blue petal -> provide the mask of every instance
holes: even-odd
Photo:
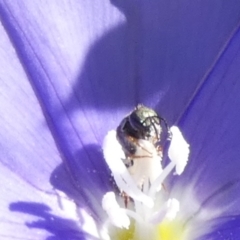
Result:
[[[185,183],[191,181],[196,183],[196,187],[199,197],[203,201],[211,196],[211,201],[209,201],[209,205],[225,209],[225,215],[235,215],[240,214],[239,197],[240,199],[240,184],[239,171],[240,163],[239,159],[240,151],[239,144],[240,126],[239,122],[240,114],[238,107],[240,104],[239,92],[240,84],[239,80],[240,76],[240,30],[239,27],[233,35],[226,48],[212,69],[206,77],[202,85],[190,104],[186,112],[183,116],[180,122],[186,136],[191,145],[190,165],[188,166],[184,181]]]
[[[171,124],[175,122],[179,115],[184,111],[187,104],[204,76],[208,71],[225,45],[240,20],[239,8],[240,4],[237,0],[230,1],[190,1],[186,0],[178,1],[141,1],[112,0],[112,3],[118,7],[124,14],[127,18],[126,31],[127,44],[121,55],[105,51],[104,58],[107,61],[102,62],[94,60],[94,55],[89,58],[93,66],[100,68],[114,59],[120,59],[123,54],[128,54],[127,66],[119,66],[120,69],[114,77],[114,81],[118,82],[126,81],[127,83],[125,94],[118,89],[112,91],[117,94],[119,101],[115,102],[111,97],[113,95],[109,92],[111,102],[107,104],[104,102],[103,105],[113,105],[113,109],[122,105],[122,96],[128,97],[130,104],[133,101],[131,95],[135,98],[135,104],[139,102],[148,103],[153,107],[157,105],[159,112],[168,119]],[[103,79],[101,74],[97,75],[93,82],[96,83],[102,81],[106,89],[110,80],[108,74],[113,68],[110,68],[105,72]],[[100,49],[103,44],[117,44],[119,47],[118,41],[111,41],[110,36],[116,36],[116,31],[107,35],[96,47]],[[104,101],[99,96],[99,94],[95,92],[97,101]],[[96,53],[96,48],[91,51]],[[116,88],[120,85],[116,84]],[[131,91],[129,95],[129,88]]]
[[[0,219],[1,225],[0,239],[33,239],[44,239],[51,234],[45,231],[32,231],[27,225],[27,223],[31,224],[41,217],[40,214],[33,214],[26,211],[26,206],[30,203],[38,202],[39,206],[46,206],[49,212],[49,216],[59,215],[60,211],[57,201],[56,196],[47,194],[52,188],[49,179],[52,172],[61,162],[60,156],[41,110],[41,107],[35,95],[13,47],[2,26],[0,26],[1,39],[0,46],[0,57],[1,65],[0,74],[1,78],[0,85],[0,109],[1,113],[0,122],[0,144],[1,148],[0,155],[0,178],[1,198],[0,196],[1,215]],[[15,210],[10,206],[18,204],[19,200],[26,204]],[[55,225],[46,218],[43,222],[49,227]],[[66,220],[62,219],[63,223]]]
[[[48,131],[48,126],[57,145],[74,180],[74,184],[78,191],[85,190],[86,198],[91,194],[98,195],[110,185],[108,172],[103,162],[101,151],[101,141],[108,130],[115,127],[125,111],[132,108],[137,102],[149,103],[153,105],[159,105],[158,109],[173,123],[185,107],[200,81],[213,62],[239,20],[239,1],[218,1],[208,2],[185,1],[179,2],[114,1],[110,2],[98,1],[76,2],[52,1],[38,3],[31,1],[18,2],[2,1],[0,7],[1,20],[9,39],[5,39],[7,48],[1,36],[1,50],[8,53],[10,42],[18,54],[9,59],[1,54],[2,69],[1,76],[8,85],[1,89],[8,95],[7,101],[1,103],[5,106],[1,115],[6,117],[1,119],[1,136],[4,151],[1,152],[1,169],[10,168],[14,175],[19,176],[37,186],[41,183],[43,188],[50,186],[46,176],[50,175],[60,160],[54,143]],[[15,100],[17,107],[8,107],[15,95],[20,98]],[[58,167],[52,174],[52,179],[61,175]],[[37,97],[36,101],[27,80],[31,83]],[[22,118],[16,116],[15,108],[22,114]],[[59,188],[64,188],[64,181],[59,181]],[[8,202],[11,198],[7,196],[0,201]],[[16,86],[15,93],[8,92]],[[18,180],[9,183],[18,185]],[[40,104],[43,110],[44,118],[41,114]],[[15,65],[13,60],[20,60]],[[5,171],[4,178],[9,174]],[[25,159],[32,159],[30,163]],[[100,192],[93,193],[93,189]],[[35,143],[29,146],[29,142]],[[32,192],[27,189],[26,193]]]
[[[221,226],[211,233],[204,236],[199,239],[200,240],[212,240],[210,239],[224,240],[228,239],[230,240],[239,239],[240,233],[240,220],[239,216],[228,216],[230,217],[223,219],[225,218],[215,220],[215,221],[224,222],[223,224],[218,224]]]

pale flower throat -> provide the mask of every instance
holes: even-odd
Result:
[[[187,239],[184,229],[184,225],[177,216],[181,209],[181,205],[178,199],[168,197],[168,191],[164,186],[164,181],[175,167],[175,174],[181,175],[187,163],[189,154],[189,145],[183,137],[177,126],[171,127],[172,137],[168,152],[170,162],[164,169],[161,164],[162,156],[156,148],[150,141],[144,140],[139,140],[139,144],[135,156],[139,156],[132,166],[127,169],[124,163],[125,156],[121,146],[116,137],[116,131],[112,130],[106,136],[104,140],[103,147],[104,158],[110,169],[117,185],[120,191],[131,198],[128,207],[124,206],[122,197],[116,196],[114,192],[107,192],[102,199],[102,206],[108,216],[105,226],[109,233],[103,239],[120,240],[183,240]]]

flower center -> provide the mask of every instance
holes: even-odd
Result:
[[[179,221],[175,220],[173,221],[163,221],[157,228],[158,234],[157,232],[158,238],[156,239],[163,240],[184,240],[186,236],[184,229],[183,223]]]
[[[171,221],[166,220],[161,223],[161,224],[157,225],[151,234],[154,238],[149,238],[148,232],[147,235],[145,239],[147,240],[151,239],[152,240],[186,240],[187,238],[186,239],[187,236],[182,222],[177,220]],[[142,238],[137,238],[136,235],[136,228],[134,227],[134,223],[132,222],[129,227],[128,229],[124,228],[110,227],[108,232],[111,240],[133,240],[144,239]],[[141,231],[137,234],[139,235],[143,232]],[[146,235],[145,232],[144,235]]]
[[[104,139],[103,150],[105,159],[111,171],[118,188],[124,193],[124,198],[131,199],[131,201],[121,201],[121,198],[117,200],[114,192],[109,192],[105,194],[102,200],[102,206],[108,215],[108,219],[105,224],[107,228],[111,240],[176,240],[180,240],[185,239],[183,223],[177,216],[180,209],[180,205],[178,200],[174,198],[168,199],[167,192],[164,188],[164,181],[174,168],[179,176],[182,173],[188,161],[189,150],[189,146],[184,139],[180,131],[177,127],[172,127],[171,130],[173,136],[169,147],[168,154],[171,161],[163,170],[161,163],[161,155],[157,149],[150,141],[140,139],[134,156],[135,160],[133,166],[126,168],[123,161],[125,156],[121,146],[117,140],[115,131],[110,131]]]

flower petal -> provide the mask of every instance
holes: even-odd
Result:
[[[71,98],[71,103],[68,102],[69,95],[74,95],[74,91],[72,88],[73,83],[86,53],[82,48],[83,46],[87,49],[89,43],[86,43],[86,39],[80,38],[83,44],[75,42],[74,46],[82,46],[73,49],[66,47],[72,45],[72,41],[79,39],[79,31],[74,31],[77,29],[76,24],[80,23],[85,26],[81,20],[85,18],[85,21],[89,20],[88,13],[79,17],[79,11],[86,11],[81,4],[77,4],[76,8],[63,2],[59,5],[54,3],[50,4],[36,5],[30,1],[22,4],[6,2],[1,8],[2,21],[7,32],[28,75],[30,81],[40,102],[49,125],[55,141],[66,161],[68,167],[75,182],[75,187],[81,190],[86,182],[93,185],[99,193],[95,192],[94,194],[99,194],[110,185],[108,172],[103,160],[98,133],[94,129],[92,125],[92,116],[91,112],[86,113],[85,107],[81,106],[81,102],[77,97]],[[70,106],[78,106],[81,108],[76,114],[72,112]],[[97,35],[99,31],[106,31],[103,25],[94,33]],[[92,186],[88,188],[83,188],[92,196]],[[90,34],[86,28],[85,38]],[[63,22],[62,14],[64,14],[66,22]],[[96,176],[97,181],[90,181]],[[94,11],[89,4],[89,10]],[[65,27],[58,22],[66,24]],[[45,19],[46,24],[43,24],[43,19]],[[48,10],[49,14],[45,15]],[[64,36],[71,36],[71,38]]]
[[[0,85],[0,126],[0,143],[1,147],[0,156],[0,161],[3,166],[16,173],[21,178],[33,185],[37,188],[41,188],[47,190],[52,188],[49,182],[49,177],[54,168],[61,163],[61,159],[42,112],[41,107],[29,83],[22,67],[18,61],[16,53],[12,47],[8,38],[5,33],[1,25],[0,28],[1,35],[0,50],[0,57],[1,65],[0,74],[1,78]]]
[[[133,79],[135,82],[135,89],[134,93],[137,103],[143,103],[153,107],[157,106],[159,113],[163,115],[173,125],[184,110],[186,105],[192,97],[199,84],[204,78],[205,73],[209,71],[239,22],[240,18],[240,3],[236,0],[226,1],[222,0],[206,1],[193,1],[189,0],[173,1],[144,1],[112,0],[112,3],[118,7],[126,16],[127,20],[128,33],[128,52],[131,62],[125,62],[129,68],[128,72],[124,67],[120,72],[120,76],[116,76],[119,81],[128,80],[130,90]],[[110,62],[113,57],[106,54],[107,62]],[[124,96],[128,96],[128,87]],[[96,80],[98,82],[101,78],[101,74]],[[125,50],[122,54],[127,54]],[[104,87],[108,85],[103,83]],[[130,70],[134,67],[134,71]],[[126,75],[130,72],[130,76]]]
[[[239,160],[240,150],[238,142],[240,131],[239,119],[240,115],[238,108],[240,104],[239,92],[240,82],[239,84],[240,72],[239,68],[240,60],[240,29],[238,28],[224,53],[206,78],[204,83],[196,95],[182,119],[181,124],[187,139],[191,145],[191,151],[189,169],[187,166],[187,172],[184,182],[192,181],[192,183],[197,185],[198,194],[202,201],[208,199],[207,204],[216,206],[220,204],[223,210],[228,212],[229,215],[240,213],[239,198],[240,197]]]
[[[74,212],[64,212],[58,204],[57,197],[52,191],[52,186],[49,180],[51,174],[54,168],[61,163],[61,158],[52,137],[38,101],[28,81],[25,73],[12,46],[1,24],[0,29],[1,34],[0,49],[0,57],[1,65],[0,74],[1,78],[0,85],[0,112],[1,116],[0,121],[0,144],[1,148],[0,155],[0,173],[1,196],[0,200],[1,212],[0,220],[1,224],[1,228],[0,239],[44,239],[52,235],[58,236],[60,229],[65,225],[66,234],[71,234],[75,225]],[[36,227],[39,231],[32,231]],[[71,221],[72,229],[70,226]]]
[[[28,79],[31,83],[42,107],[55,141],[63,156],[74,180],[77,189],[82,189],[83,183],[90,183],[92,178],[95,180],[95,189],[107,189],[109,186],[107,169],[104,165],[99,144],[108,130],[113,128],[125,109],[131,107],[138,102],[148,101],[158,103],[160,98],[163,107],[158,108],[167,113],[167,117],[174,121],[183,109],[192,93],[196,88],[201,77],[209,67],[239,19],[239,1],[232,1],[230,5],[225,0],[203,5],[194,4],[190,1],[184,1],[180,7],[170,3],[159,3],[155,1],[151,3],[141,2],[140,5],[128,4],[123,7],[116,1],[112,2],[119,8],[115,8],[108,2],[88,2],[84,5],[80,2],[56,1],[36,3],[29,1],[22,3],[10,1],[2,1],[0,7],[1,21],[27,75],[19,74],[16,79]],[[59,160],[55,146],[50,136],[46,133],[47,141],[36,137],[33,130],[33,137],[26,138],[26,142],[33,139],[35,143],[30,150],[41,151],[36,161],[42,163],[42,159],[57,158],[47,166],[43,163],[40,167],[44,173],[49,171]],[[12,161],[12,157],[4,152],[5,162],[17,173],[39,184],[46,175],[42,176],[40,170],[34,178],[35,171],[31,171],[31,167],[35,169],[38,165],[29,166],[30,170],[27,175],[23,164],[25,159],[31,159],[33,155],[22,155],[22,161]],[[23,151],[19,135],[25,136],[27,130],[20,128],[23,118],[17,126],[17,131],[15,142],[7,148],[7,153],[17,146]],[[7,127],[2,129],[3,143],[12,141],[15,137],[13,133],[9,136]],[[2,123],[9,122],[9,126],[13,125],[11,113]],[[128,25],[123,23],[125,17],[117,10],[121,9],[128,19]],[[12,58],[6,62],[6,70],[12,63]],[[31,125],[29,114],[25,123]],[[185,99],[168,103],[170,99]],[[201,51],[205,46],[209,46],[205,51]],[[25,108],[20,108],[20,113],[24,112]],[[196,61],[191,60],[200,54]],[[1,76],[5,77],[6,73],[2,71]],[[34,107],[32,116],[37,113]],[[47,180],[42,184],[49,186]],[[33,101],[27,90],[28,98]],[[26,85],[20,82],[25,90]],[[43,144],[43,148],[39,148],[39,144]],[[202,12],[206,14],[203,20]],[[190,79],[185,82],[180,79]],[[200,29],[196,34],[195,29]],[[174,79],[171,83],[168,79]],[[2,50],[8,51],[1,46]],[[14,69],[16,74],[20,73]],[[173,15],[169,16],[170,11]]]
[[[206,235],[199,239],[199,240],[214,239],[238,239],[240,234],[240,221],[239,216],[231,216],[225,219],[220,219],[218,220],[220,223],[223,222],[225,223],[223,224],[210,234]]]

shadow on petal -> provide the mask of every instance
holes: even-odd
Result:
[[[85,61],[85,65],[81,68],[75,84],[74,89],[67,102],[67,106],[74,111],[81,108],[113,111],[114,112],[121,108],[133,108],[138,103],[143,103],[155,108],[167,118],[172,126],[184,109],[205,73],[209,70],[217,55],[227,40],[239,19],[239,15],[236,9],[236,5],[226,4],[223,8],[224,0],[218,3],[182,1],[178,3],[157,1],[146,2],[133,0],[129,1],[112,0],[111,3],[119,9],[125,16],[126,22],[105,33],[90,49]],[[202,13],[206,14],[204,19]]]
[[[37,217],[41,218],[40,220],[29,222],[26,223],[26,226],[30,228],[34,228],[47,230],[49,232],[55,236],[48,237],[46,240],[51,240],[55,239],[62,240],[84,239],[87,235],[86,233],[81,230],[73,220],[64,219],[57,216],[53,214],[50,213],[51,209],[46,205],[37,203],[29,202],[14,202],[16,203],[11,203],[9,207],[11,211],[16,212],[21,212],[26,214],[30,214]],[[95,238],[90,238],[93,239]]]

